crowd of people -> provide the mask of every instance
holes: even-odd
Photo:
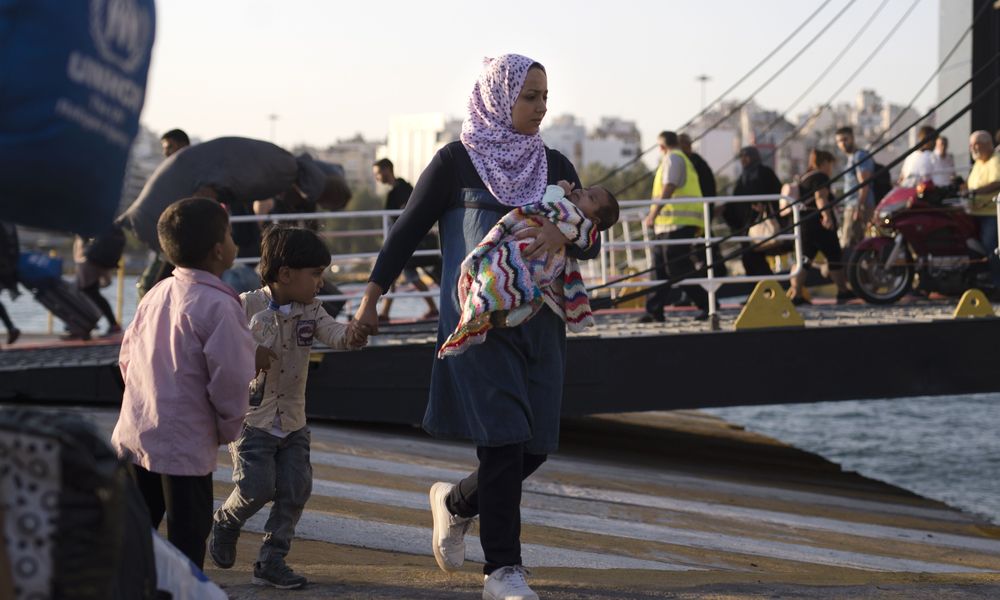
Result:
[[[840,159],[827,149],[815,148],[810,151],[806,170],[785,184],[764,161],[760,149],[749,145],[738,152],[741,171],[731,190],[734,196],[791,195],[799,202],[804,266],[809,267],[820,253],[827,259],[823,272],[837,288],[836,303],[845,303],[856,297],[843,270],[854,247],[868,235],[874,208],[893,185],[887,169],[876,163],[869,152],[858,147],[851,126],[838,127],[832,141],[839,151]],[[949,140],[929,125],[917,130],[918,148],[904,160],[895,185],[910,188],[927,181],[970,198],[966,210],[976,219],[980,241],[985,249],[997,249],[996,210],[992,200],[1000,190],[1000,161],[990,135],[984,131],[973,132],[970,141],[971,171],[965,181],[957,173],[955,157],[949,151]],[[716,183],[711,167],[692,148],[689,136],[666,130],[657,137],[662,160],[655,171],[651,198],[665,200],[716,196]],[[651,206],[643,224],[652,228],[657,241],[698,238],[705,224],[700,201]],[[746,236],[754,226],[772,218],[785,227],[791,223],[791,212],[777,200],[751,203],[715,202],[713,216],[722,220],[733,235]],[[708,319],[708,296],[700,286],[690,285],[676,289],[665,286],[648,295],[645,312],[639,322],[664,321],[663,310],[667,304],[696,306],[695,320]],[[652,248],[655,279],[666,280],[697,272],[698,253],[692,243],[671,243]],[[773,274],[767,255],[785,253],[790,249],[779,243],[755,244],[742,240],[740,257],[745,275],[764,276]],[[803,292],[807,271],[804,267],[791,279],[788,295],[795,305],[811,303]],[[992,251],[988,257],[995,289],[1000,291],[1000,259]],[[717,253],[712,267],[716,275],[726,274]],[[839,177],[833,178],[838,162],[845,166]],[[1000,144],[1000,130],[995,136]]]
[[[534,599],[520,553],[520,486],[558,445],[566,330],[593,323],[575,261],[593,259],[601,249],[598,233],[618,221],[617,199],[602,187],[583,188],[573,165],[561,154],[545,147],[538,133],[548,97],[547,71],[541,64],[518,54],[488,59],[473,89],[461,139],[440,149],[413,189],[394,175],[388,160],[372,165],[377,178],[391,186],[387,206],[405,209],[388,234],[354,317],[346,324],[334,320],[316,299],[330,255],[323,242],[308,228],[276,226],[261,233],[257,288],[238,294],[224,280],[241,250],[229,218],[241,181],[206,189],[181,182],[170,192],[189,197],[151,209],[156,175],[121,222],[150,244],[174,272],[148,289],[124,335],[119,359],[126,389],[111,444],[131,464],[155,528],[165,516],[169,540],[201,569],[207,556],[221,569],[236,564],[236,542],[247,519],[272,501],[261,548],[253,565],[253,582],[287,590],[307,584],[285,561],[312,484],[304,395],[309,350],[315,339],[339,349],[361,349],[384,321],[389,308],[376,309],[380,298],[406,269],[439,270],[440,304],[427,303],[429,311],[439,312],[439,346],[450,349],[434,362],[424,428],[435,437],[469,439],[476,445],[479,467],[458,483],[436,482],[428,492],[433,521],[432,552],[443,571],[463,566],[467,528],[478,517],[484,554],[484,599]],[[235,488],[221,507],[213,511],[212,479],[219,445],[230,444]],[[443,256],[440,265],[414,262],[412,256],[437,222]],[[266,310],[281,323],[274,343],[266,346],[247,329]],[[267,372],[260,402],[248,402],[248,384],[261,371]],[[498,294],[483,293],[512,271],[518,279]],[[176,162],[208,143],[172,151]],[[147,228],[155,215],[155,246]],[[291,182],[295,192],[307,182]]]
[[[470,95],[460,140],[441,147],[413,187],[396,175],[388,159],[371,165],[376,179],[390,187],[385,207],[404,210],[387,236],[352,319],[338,322],[317,298],[331,257],[323,241],[308,227],[231,225],[231,215],[344,207],[349,194],[340,169],[257,140],[223,138],[193,145],[180,129],[162,136],[165,160],[115,227],[129,229],[156,254],[144,282],[147,289],[122,339],[119,362],[125,389],[111,444],[131,466],[154,528],[166,517],[168,539],[201,570],[207,555],[218,568],[231,568],[237,561],[236,543],[247,519],[272,502],[261,547],[253,563],[253,582],[283,589],[300,588],[308,582],[285,562],[311,490],[310,436],[304,408],[309,351],[316,340],[340,350],[361,350],[389,317],[389,304],[377,305],[402,274],[420,288],[420,267],[442,286],[438,304],[428,297],[428,316],[438,316],[438,359],[434,361],[423,429],[436,437],[472,441],[480,465],[460,482],[436,482],[428,492],[433,523],[432,552],[441,570],[454,571],[465,563],[465,535],[477,517],[484,554],[484,599],[534,599],[520,553],[521,485],[558,446],[567,332],[593,323],[576,261],[593,259],[601,251],[599,233],[619,221],[615,194],[599,186],[584,188],[571,161],[543,144],[538,131],[547,110],[547,69],[531,58],[510,54],[486,60]],[[832,178],[836,157],[822,148],[810,152],[808,170],[795,179],[803,220],[802,247],[807,263],[822,251],[840,303],[854,297],[843,276],[843,254],[862,239],[875,202],[878,167],[844,126],[833,140],[849,168],[836,187]],[[712,170],[684,134],[665,130],[658,138],[662,158],[654,176],[652,198],[682,201],[651,206],[644,222],[662,242],[695,238],[705,222],[700,198],[718,194]],[[966,183],[987,247],[996,247],[996,222],[992,198],[1000,189],[1000,160],[987,133],[975,132],[970,147],[974,163]],[[924,128],[921,149],[904,162],[900,185],[955,172],[945,141]],[[120,327],[99,290],[113,261],[86,250],[93,240],[78,239],[78,288],[101,308],[111,334]],[[739,151],[741,169],[734,195],[777,195],[783,184],[752,145]],[[714,213],[739,235],[764,218],[782,216],[779,202],[715,203]],[[667,303],[688,300],[707,318],[709,295],[698,285],[650,293],[642,321],[661,321]],[[654,254],[656,277],[663,280],[695,270],[691,243],[657,245]],[[213,510],[213,479],[219,444],[230,444],[235,488],[220,508]],[[743,267],[749,275],[771,274],[765,255],[741,241]],[[440,261],[413,260],[436,223],[442,254]],[[270,342],[255,337],[248,325],[260,318],[274,318],[277,332]],[[232,273],[237,258],[260,256],[250,283]],[[804,303],[802,268],[789,287],[793,303]],[[265,372],[259,401],[251,402],[247,386]],[[10,288],[8,273],[0,269],[0,286]],[[11,341],[19,332],[4,317]]]

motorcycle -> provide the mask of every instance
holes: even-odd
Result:
[[[886,195],[874,210],[873,223],[879,235],[864,239],[854,248],[847,265],[847,275],[853,290],[859,297],[872,304],[890,304],[896,302],[912,290],[915,277],[921,290],[957,295],[972,287],[987,291],[993,289],[988,263],[989,252],[997,250],[984,248],[979,239],[978,223],[965,211],[965,203],[956,186],[935,186],[930,182],[923,182],[915,188],[895,188]]]

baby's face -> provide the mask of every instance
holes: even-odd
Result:
[[[569,200],[580,209],[587,218],[595,222],[599,222],[597,215],[600,208],[609,201],[606,190],[599,187],[593,187],[589,188],[578,188],[573,190],[568,196]]]

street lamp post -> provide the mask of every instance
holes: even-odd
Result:
[[[270,141],[275,144],[276,136],[276,123],[280,116],[276,114],[269,114],[268,118],[270,122]]]
[[[701,110],[704,111],[706,106],[706,98],[705,94],[706,90],[706,83],[712,78],[704,73],[699,75],[694,78],[701,84]]]

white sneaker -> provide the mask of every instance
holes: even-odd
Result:
[[[496,570],[485,578],[482,600],[539,600],[538,595],[529,587],[525,577],[529,572],[526,568],[520,565],[506,566]]]
[[[440,568],[445,571],[455,571],[463,566],[465,558],[465,542],[464,537],[475,518],[463,518],[451,514],[446,505],[446,499],[454,485],[443,482],[437,482],[430,488],[429,497],[433,520],[433,531],[432,548],[434,556]]]

